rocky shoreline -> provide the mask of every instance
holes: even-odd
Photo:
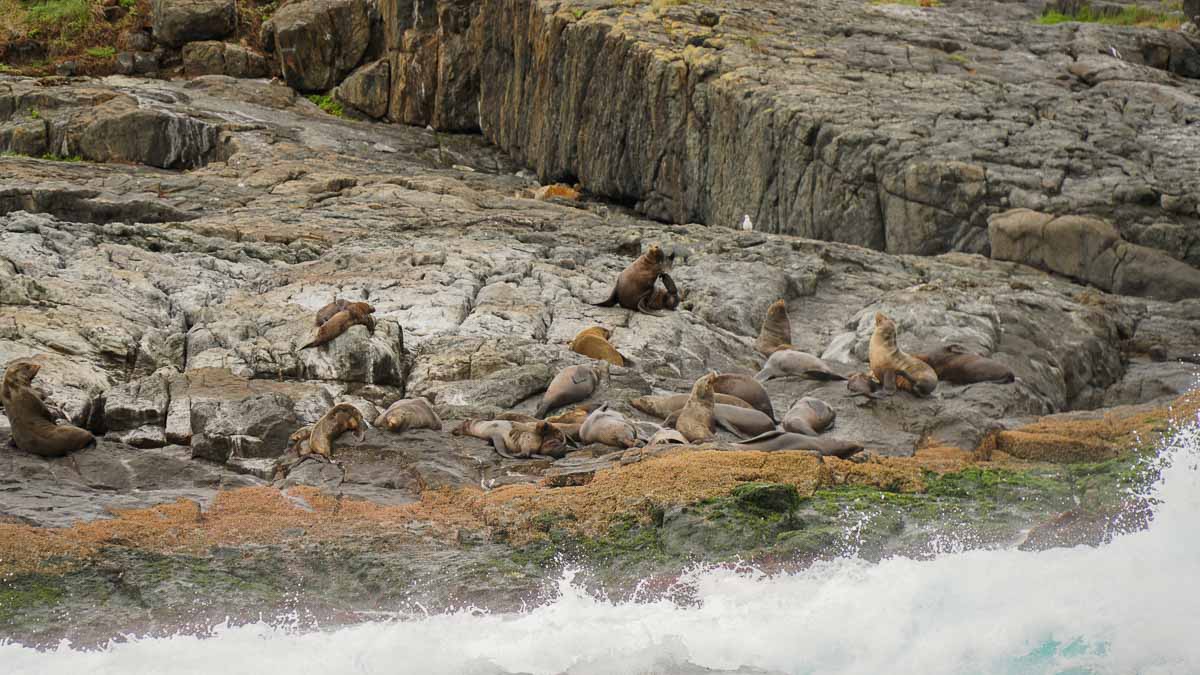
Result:
[[[51,461],[11,448],[6,416],[0,429],[0,635],[28,644],[98,644],[120,632],[204,631],[216,623],[282,615],[324,626],[410,610],[474,606],[512,610],[552,592],[557,569],[579,564],[589,586],[623,598],[637,585],[666,595],[686,565],[746,562],[779,571],[838,554],[927,556],[935,545],[1044,547],[1099,542],[1146,519],[1146,506],[1128,492],[1153,476],[1153,447],[1172,422],[1196,416],[1196,365],[1180,359],[1200,353],[1195,211],[1184,182],[1196,127],[1185,120],[1200,91],[1186,72],[1126,61],[1107,87],[1040,72],[1028,89],[983,66],[1015,57],[993,33],[1008,30],[1010,45],[1089,39],[1184,41],[1145,29],[1032,27],[1008,17],[992,32],[968,23],[958,49],[905,47],[910,66],[928,49],[980,60],[973,75],[904,67],[882,75],[861,43],[852,70],[876,73],[848,80],[846,59],[776,54],[805,47],[768,31],[757,48],[718,34],[696,41],[677,22],[742,31],[746,14],[772,13],[785,28],[792,9],[712,3],[669,6],[650,28],[631,28],[646,13],[510,2],[491,9],[529,29],[486,35],[543,45],[542,56],[576,70],[618,51],[647,70],[599,69],[591,90],[560,96],[563,72],[521,94],[563,106],[554,116],[506,90],[549,73],[525,59],[488,63],[471,88],[440,70],[430,119],[392,118],[454,130],[452,110],[484,114],[483,137],[331,116],[281,82],[205,75],[189,79],[0,77],[0,146],[22,154],[0,156],[0,364],[35,357],[49,405],[100,437],[97,446]],[[427,397],[445,421],[532,410],[560,368],[593,362],[567,348],[580,329],[600,324],[632,365],[606,367],[596,395],[633,419],[651,421],[628,402],[646,394],[686,392],[708,370],[754,374],[763,364],[753,345],[768,305],[784,298],[796,348],[861,371],[878,310],[898,321],[902,348],[915,353],[950,341],[993,357],[1016,373],[1014,384],[939,385],[936,397],[862,400],[840,383],[781,378],[765,384],[777,411],[808,395],[837,410],[836,435],[865,446],[867,461],[818,460],[805,452],[738,452],[729,434],[701,447],[656,451],[588,446],[557,460],[505,460],[482,440],[426,430],[396,434],[376,429],[334,451],[344,470],[309,461],[280,481],[272,470],[292,434],[337,403],[354,404],[368,421],[400,397]],[[882,98],[858,104],[841,88],[803,99],[868,110],[897,86],[935,98],[944,79],[985,102],[999,89],[1040,101],[1027,140],[1061,135],[1067,97],[1129,96],[1125,114],[1145,120],[1130,134],[1165,144],[1139,152],[1116,151],[1118,121],[1075,120],[1095,147],[1077,145],[1054,187],[1015,154],[1032,152],[1015,131],[972,191],[957,147],[1003,117],[946,115],[920,143],[864,136],[861,125],[894,132],[896,126],[837,112],[846,124],[768,133],[761,114],[808,124],[775,104],[804,71],[810,88],[841,80]],[[624,265],[655,242],[674,251],[682,306],[659,317],[597,306]],[[388,59],[420,59],[406,47],[515,56],[521,49],[452,38],[480,28],[430,4],[438,29],[407,25],[381,4]],[[886,5],[843,10],[893,27],[871,40],[908,42],[997,3],[961,3],[932,12]],[[367,301],[375,308],[375,332],[356,326],[322,349],[301,350],[316,310],[334,298]],[[625,123],[582,101],[609,100],[631,115],[642,95],[603,89],[612,76],[664,105],[706,108],[709,136],[695,137],[670,114]],[[795,169],[807,176],[811,222],[792,219],[777,189],[751,183]],[[723,54],[703,87],[679,96],[652,84],[710,52]],[[814,140],[808,149],[773,146],[787,162],[717,131],[721,118],[762,142]],[[1157,200],[1113,201],[1116,173],[1152,183]],[[1047,199],[1013,200],[1017,184],[1036,175]],[[1045,57],[1030,69],[1077,69],[1102,57],[1074,55],[1070,65]],[[818,197],[881,204],[882,222],[851,202],[818,206]],[[581,181],[584,193],[547,189],[535,179]],[[835,152],[856,137],[871,163]],[[692,162],[699,147],[729,166]],[[830,53],[847,54],[855,35],[842,35]],[[388,101],[422,101],[390,85]],[[924,112],[893,108],[914,127]],[[939,238],[950,222],[973,233]],[[612,143],[617,127],[642,144]],[[924,170],[910,160],[938,147]],[[747,214],[758,232],[732,229]],[[1176,107],[1146,103],[1170,94]],[[728,99],[754,113],[721,108]]]

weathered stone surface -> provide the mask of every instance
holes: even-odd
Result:
[[[176,47],[192,41],[224,38],[236,28],[236,8],[234,0],[154,0],[151,5],[151,18],[153,35],[155,40],[165,45]]]
[[[293,88],[306,92],[324,91],[333,87],[360,62],[370,42],[371,21],[366,0],[302,0],[284,6],[273,15],[264,31],[273,38],[274,50],[279,59],[284,78]]]
[[[1200,270],[1177,260],[1162,252],[1125,242],[1111,224],[1092,218],[1052,215],[1023,209],[992,216],[989,227],[993,258],[1020,262],[1070,277],[1118,294],[1153,297],[1166,300],[1200,298]]]
[[[269,73],[265,57],[239,45],[217,41],[190,42],[183,47],[182,54],[184,74],[189,76],[214,75],[226,75],[237,78],[253,78],[264,77]]]
[[[373,118],[382,118],[387,114],[390,89],[390,63],[384,59],[360,67],[349,75],[335,90],[334,95],[339,101]]]

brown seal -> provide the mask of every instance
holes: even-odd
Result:
[[[544,420],[563,433],[564,437],[572,443],[581,443],[580,430],[583,423],[592,410],[582,406],[556,416],[548,417]],[[495,419],[519,422],[536,423],[543,421],[531,415],[509,411],[505,411],[496,415]]]
[[[673,445],[677,444],[681,445],[685,445],[689,442],[678,430],[666,428],[661,428],[653,434],[647,443],[647,447],[658,446]]]
[[[781,299],[771,304],[768,309],[755,344],[756,349],[765,356],[769,356],[779,350],[792,348],[790,324],[785,301]]]
[[[407,430],[424,429],[441,430],[442,423],[439,417],[426,398],[401,399],[395,402],[376,418],[373,425],[397,433],[401,433]]]
[[[561,431],[545,421],[525,422],[517,422],[504,420],[489,420],[467,419],[453,431],[453,435],[467,435],[490,441],[498,454],[508,459],[553,458],[562,458],[568,450],[565,437]]]
[[[850,396],[865,396],[874,399],[884,398],[886,396],[880,391],[881,386],[870,373],[858,372],[851,375],[847,378],[847,388],[850,392]]]
[[[968,352],[960,345],[951,343],[925,354],[914,354],[915,357],[931,366],[939,379],[958,385],[987,382],[996,383],[1012,383],[1016,378],[1011,369],[999,362],[981,355]]]
[[[878,311],[875,316],[875,329],[870,341],[869,352],[869,363],[871,372],[882,385],[885,393],[891,395],[897,390],[897,376],[903,376],[911,385],[911,392],[920,396],[929,396],[936,389],[938,377],[933,368],[924,362],[902,351],[897,344],[897,330],[896,323]]]
[[[565,368],[556,375],[549,385],[534,415],[540,419],[545,417],[547,413],[560,407],[581,402],[591,396],[595,391],[599,383],[599,374],[594,366],[586,365],[576,365]]]
[[[670,275],[664,272],[659,277],[663,284],[663,287],[654,286],[649,298],[644,302],[644,307],[649,310],[676,310],[681,301],[681,295],[676,285]]]
[[[675,257],[674,253],[667,255],[658,244],[652,244],[645,253],[640,256],[620,273],[616,283],[609,297],[594,306],[611,307],[619,304],[622,308],[650,313],[645,303],[653,296],[656,281],[659,276],[670,271]]]
[[[352,404],[342,403],[332,407],[312,426],[306,445],[302,445],[300,449],[301,459],[309,455],[317,455],[331,461],[334,443],[345,431],[354,431],[359,443],[365,438],[366,424],[360,411]]]
[[[319,327],[330,320],[334,315],[343,310],[350,304],[350,301],[342,299],[335,299],[335,300],[319,309],[315,317],[315,327]]]
[[[354,325],[364,325],[372,335],[375,329],[375,320],[370,315],[376,310],[370,305],[363,302],[347,303],[345,307],[335,313],[326,321],[320,324],[316,337],[299,349],[305,349],[322,345],[332,341]]]
[[[732,373],[725,373],[717,376],[713,383],[714,392],[730,395],[749,403],[752,407],[764,413],[774,421],[775,417],[772,404],[769,396],[763,386],[751,376]]]
[[[609,340],[611,332],[599,326],[593,326],[580,331],[572,340],[569,346],[572,351],[597,360],[602,360],[618,366],[625,366],[629,361],[613,347]]]
[[[765,382],[776,377],[798,377],[816,380],[846,380],[845,376],[836,372],[820,358],[808,353],[785,348],[776,351],[770,355],[762,370],[754,377],[758,382]]]
[[[94,436],[86,430],[69,424],[55,425],[54,417],[32,386],[32,381],[40,369],[40,364],[26,360],[21,360],[10,364],[0,385],[0,401],[3,405],[11,426],[12,440],[21,450],[44,457],[60,457],[81,449],[95,442]]]
[[[828,404],[818,398],[806,397],[797,401],[784,416],[781,426],[785,431],[812,436],[817,435],[831,427],[837,415]]]
[[[752,437],[766,432],[776,428],[775,422],[759,410],[715,403],[713,407],[713,415],[715,423],[740,438]]]
[[[719,377],[714,373],[709,373],[697,379],[693,386],[689,399],[682,409],[667,419],[665,425],[672,426],[685,436],[690,443],[700,443],[713,440],[716,421],[714,415],[714,381]]]
[[[653,395],[636,398],[630,401],[631,406],[644,413],[664,420],[672,414],[681,410],[690,398],[690,394],[675,394],[673,395]],[[736,397],[725,394],[714,394],[714,404],[753,409],[751,405]]]
[[[844,459],[863,450],[860,444],[831,438],[817,437],[784,431],[774,430],[733,445],[740,450],[770,451],[797,450],[812,452],[822,456],[832,456]]]
[[[590,413],[580,428],[580,438],[583,443],[588,444],[597,443],[613,447],[624,448],[636,447],[639,441],[636,427],[620,413],[610,409],[607,403]]]

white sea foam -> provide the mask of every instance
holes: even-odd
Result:
[[[549,604],[516,614],[457,613],[410,620],[375,622],[332,631],[298,632],[265,624],[217,629],[213,638],[179,636],[119,643],[95,652],[64,647],[46,653],[12,644],[0,645],[0,672],[12,674],[149,673],[287,674],[324,673],[544,673],[603,674],[699,672],[703,669],[807,673],[1187,674],[1200,672],[1200,430],[1193,422],[1161,454],[1166,465],[1152,495],[1159,503],[1149,529],[1120,536],[1109,545],[1044,551],[984,550],[948,553],[931,560],[891,559],[875,564],[853,558],[821,563],[799,573],[770,577],[754,571],[704,570],[686,576],[700,602],[692,607],[663,601],[616,603],[595,599],[572,584],[569,574],[560,580],[560,596]]]

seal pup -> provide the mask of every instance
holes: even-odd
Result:
[[[830,438],[810,436],[786,431],[774,430],[735,444],[734,447],[740,450],[765,451],[798,450],[812,452],[822,456],[831,456],[844,459],[864,450],[860,444]]]
[[[32,388],[32,381],[40,369],[40,365],[29,360],[21,360],[9,365],[0,384],[0,398],[11,426],[12,440],[21,450],[44,457],[61,457],[95,443],[95,438],[89,431],[70,424],[56,424],[53,416],[38,393]]]
[[[558,408],[580,402],[591,396],[595,391],[599,383],[599,374],[594,366],[586,365],[567,366],[555,376],[549,385],[534,415],[538,419],[545,418],[547,413]]]
[[[665,428],[661,428],[652,435],[647,443],[647,447],[679,444],[684,445],[688,444],[686,437],[676,429]]]
[[[678,289],[670,275],[664,272],[659,277],[663,284],[662,288],[655,286],[650,296],[645,303],[645,307],[650,310],[666,310],[671,311],[676,310],[681,300],[681,295]]]
[[[652,395],[635,398],[630,403],[632,407],[646,414],[662,419],[666,418],[682,409],[690,398],[690,394]],[[725,394],[714,394],[714,404],[739,407],[749,409],[754,409],[751,405],[736,397]]]
[[[658,244],[652,244],[647,250],[620,273],[615,285],[608,298],[593,306],[611,307],[619,304],[623,308],[653,314],[644,305],[653,294],[656,280],[664,273],[670,273],[676,253],[666,254]]]
[[[1016,378],[1011,369],[997,361],[981,355],[969,352],[960,345],[951,343],[924,354],[914,354],[915,357],[931,366],[939,379],[958,385],[987,382],[994,383],[1012,383]]]
[[[835,420],[836,414],[832,408],[822,400],[810,397],[804,397],[795,402],[784,416],[781,425],[785,431],[807,435],[815,436],[831,427]]]
[[[586,407],[581,406],[559,415],[549,417],[544,420],[563,433],[564,437],[570,442],[576,444],[581,443],[580,434],[580,428],[591,411]],[[535,423],[543,421],[531,415],[509,411],[505,411],[496,415],[495,419],[519,422]]]
[[[364,325],[372,335],[376,326],[374,318],[370,315],[376,310],[370,305],[363,302],[346,303],[344,308],[336,312],[326,321],[320,324],[316,337],[301,347],[301,350],[326,344],[339,336],[354,325]]]
[[[582,442],[586,444],[597,443],[613,447],[626,448],[635,447],[639,442],[637,429],[626,417],[617,411],[610,409],[609,404],[605,403],[589,414],[581,426],[579,434]]]
[[[327,461],[331,461],[335,441],[345,432],[354,430],[357,441],[361,442],[365,439],[366,425],[361,412],[352,404],[342,403],[332,407],[312,426],[307,439],[307,444],[300,447],[300,459],[316,454]]]
[[[713,382],[714,392],[733,396],[747,402],[754,408],[764,413],[774,421],[775,417],[772,404],[769,396],[761,384],[751,376],[733,373],[725,373],[717,376]]]
[[[762,383],[776,377],[800,377],[809,379],[826,381],[835,380],[845,380],[846,377],[835,372],[820,358],[808,353],[786,348],[782,348],[771,354],[760,372],[753,378]]]
[[[769,356],[777,351],[785,349],[792,349],[791,341],[790,320],[787,313],[786,304],[783,299],[779,299],[770,305],[764,318],[755,346],[758,351],[765,356]]]
[[[489,420],[467,419],[451,432],[455,435],[466,435],[490,441],[498,454],[509,459],[553,459],[565,456],[567,449],[566,439],[562,432],[549,423],[541,420],[533,422],[518,422],[503,420]]]
[[[570,350],[593,359],[606,361],[613,365],[624,366],[633,363],[619,352],[609,341],[612,332],[599,326],[592,326],[581,331],[573,338],[569,345]]]
[[[851,396],[864,396],[874,399],[886,398],[886,395],[880,392],[881,386],[870,373],[858,372],[851,375],[847,378],[847,388]]]
[[[869,365],[872,373],[882,384],[884,392],[890,396],[896,392],[898,376],[903,376],[911,385],[912,392],[919,396],[929,396],[936,388],[939,379],[933,368],[924,362],[900,350],[897,343],[897,328],[895,322],[878,311],[875,316],[875,329],[870,341],[869,352]]]
[[[410,399],[402,399],[395,402],[388,407],[386,411],[379,415],[374,422],[373,426],[386,429],[395,433],[401,433],[407,430],[422,429],[442,430],[442,422],[436,412],[427,399],[421,397]]]
[[[665,426],[674,427],[691,443],[700,443],[713,440],[716,421],[714,415],[714,382],[719,376],[715,373],[709,373],[697,379],[693,386],[689,399],[682,409],[665,420]]]

